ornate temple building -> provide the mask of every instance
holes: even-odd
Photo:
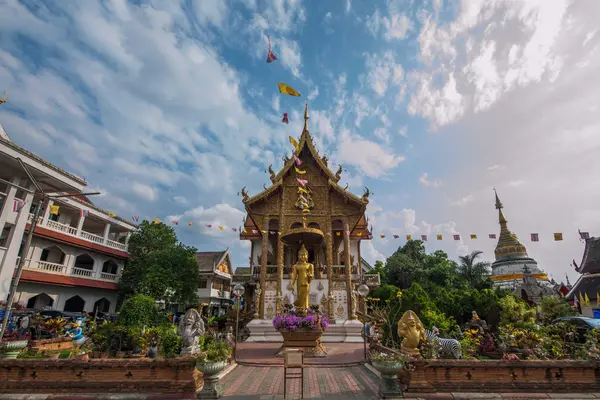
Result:
[[[255,319],[247,326],[250,330],[250,341],[277,341],[282,339],[272,326],[272,319],[295,301],[291,283],[292,266],[298,261],[298,253],[303,244],[308,251],[308,262],[314,264],[314,278],[310,283],[310,306],[319,305],[324,313],[334,322],[328,331],[329,341],[361,341],[360,334],[361,325],[356,316],[358,301],[355,287],[362,281],[377,287],[379,276],[364,276],[361,261],[361,240],[371,240],[372,235],[368,228],[365,213],[370,192],[367,188],[361,197],[354,195],[338,184],[343,170],[340,165],[335,173],[330,170],[327,157],[318,154],[308,128],[308,105],[304,114],[304,127],[299,141],[289,138],[296,148],[291,158],[285,157],[282,169],[276,174],[269,165],[271,186],[253,196],[249,196],[244,188],[241,192],[247,216],[239,239],[250,241],[250,268],[255,294],[254,307]]]
[[[576,296],[580,305],[582,315],[587,317],[600,318],[600,299],[598,295],[600,291],[600,238],[592,237],[585,240],[585,248],[582,260],[579,266],[574,262],[575,271],[581,274],[579,278],[565,297],[573,304]]]
[[[508,228],[506,219],[502,210],[503,206],[496,192],[495,197],[496,202],[495,206],[499,214],[500,233],[497,246],[495,250],[495,261],[492,265],[492,281],[499,287],[512,290],[515,295],[531,303],[537,303],[541,297],[557,296],[558,292],[555,290],[554,285],[549,281],[546,273],[538,266],[537,261],[529,257],[525,246],[520,243],[516,236]]]

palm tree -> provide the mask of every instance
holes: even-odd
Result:
[[[460,263],[458,266],[458,270],[459,274],[469,281],[470,286],[473,288],[475,284],[481,281],[484,276],[489,275],[489,269],[490,263],[477,260],[483,252],[483,251],[476,250],[465,256],[459,256]]]

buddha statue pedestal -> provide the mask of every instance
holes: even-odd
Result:
[[[302,349],[305,357],[326,357],[327,351],[322,342],[323,329],[316,329],[306,328],[292,331],[286,330],[280,330],[279,332],[283,338],[283,343],[277,353],[277,356],[283,356],[284,351],[287,349]]]

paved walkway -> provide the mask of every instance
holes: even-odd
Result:
[[[324,343],[328,353],[326,357],[322,358],[318,358],[308,357],[304,359],[306,365],[316,366],[314,367],[325,366],[358,365],[364,362],[364,344],[360,343]],[[283,357],[275,357],[282,343],[262,342],[255,343],[243,342],[238,344],[238,348],[236,356],[238,363],[242,365],[265,366],[283,365]]]
[[[353,399],[378,399],[378,378],[363,366],[356,366],[352,367],[330,368],[305,368],[304,399],[326,399],[330,400]],[[225,390],[223,399],[234,400],[264,400],[283,399],[283,368],[279,366],[262,367],[239,366],[221,380]],[[300,399],[300,379],[288,380],[288,392],[287,399]]]

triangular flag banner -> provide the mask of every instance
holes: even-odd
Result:
[[[587,291],[584,295],[585,303],[588,306],[590,306],[590,300],[588,296]]]
[[[256,230],[252,230],[253,235],[254,234],[258,234],[258,231]]]
[[[563,234],[561,233],[554,233],[554,240],[557,241],[562,241],[563,239]]]
[[[302,96],[294,89],[290,86],[286,84],[282,83],[278,83],[278,86],[280,93],[298,97]]]
[[[153,221],[154,224],[159,224],[161,223],[160,219],[156,218],[154,218]]]
[[[406,240],[408,241],[412,240],[412,235],[406,235]]]
[[[204,225],[208,228],[212,228],[212,224],[206,224]]]
[[[298,185],[299,183],[301,186],[305,186],[308,182],[308,180],[305,180],[297,178]]]
[[[192,226],[193,224],[193,222],[188,222],[188,226]]]
[[[579,301],[580,305],[585,305],[585,301],[580,291],[579,296]]]
[[[437,236],[437,240],[440,241],[441,241],[443,237],[442,236],[441,234],[437,234],[439,235],[435,235]]]
[[[264,234],[268,232],[264,230],[261,230],[261,234],[262,233]]]
[[[218,226],[218,228],[222,231],[224,231],[224,227],[222,226]]]
[[[460,239],[460,235],[458,234],[454,234],[453,237],[455,241],[461,240]]]
[[[297,174],[302,174],[300,175],[306,174],[306,171],[305,170],[301,170],[296,167],[295,166],[295,170]]]
[[[266,62],[269,63],[273,62],[274,61],[278,59],[272,51],[271,42],[270,43],[270,38],[271,37],[267,36],[268,40],[268,52]]]
[[[477,239],[477,235],[476,234],[472,234],[471,233],[470,238],[474,240]]]
[[[300,187],[298,187],[298,193],[301,193],[308,194],[308,193],[304,188]]]
[[[384,234],[380,234],[381,239],[382,238],[385,238],[385,235]]]
[[[298,151],[299,149],[299,143],[291,136],[289,136],[289,141],[294,147],[295,151]]]
[[[172,222],[174,225],[178,225],[179,221],[180,220],[172,220]]]
[[[538,242],[539,240],[539,234],[537,233],[531,233],[531,241],[534,242]]]
[[[108,217],[113,218],[117,216],[115,213],[108,213]]]
[[[231,229],[235,232],[237,232],[237,228],[233,228]]]
[[[294,162],[295,160],[296,165],[299,166],[302,164],[302,160],[301,160],[294,154],[292,155]]]
[[[283,113],[283,117],[282,122],[288,124],[289,124],[288,113]]]
[[[494,239],[498,238],[496,236],[496,234],[489,234],[489,239]]]
[[[20,212],[26,202],[20,199],[14,199],[13,206],[13,212]]]
[[[339,232],[336,232],[336,236],[341,236],[341,232],[337,231]]]
[[[576,309],[579,309],[580,304],[578,300],[577,295],[574,294],[574,299],[573,304]]]
[[[358,232],[357,234],[360,238],[362,236],[362,232]]]
[[[132,216],[132,220],[135,222],[139,222],[139,216]]]
[[[50,207],[50,214],[54,215],[58,215],[60,207],[60,206],[53,205],[51,206]]]
[[[423,241],[427,241],[427,235],[421,235],[421,240]]]
[[[399,237],[399,235],[395,235],[394,233],[393,237],[394,239],[398,239]]]

